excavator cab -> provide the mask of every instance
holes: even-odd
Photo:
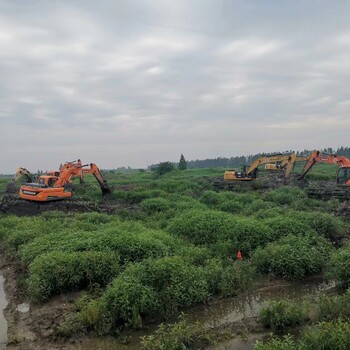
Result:
[[[59,177],[54,176],[45,175],[41,176],[40,176],[38,180],[38,184],[42,186],[49,187],[53,187],[58,178]]]
[[[345,167],[340,167],[337,172],[337,184],[341,186],[349,186],[350,184],[350,167],[344,166]]]

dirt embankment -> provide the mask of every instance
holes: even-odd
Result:
[[[8,324],[8,339],[7,350],[17,349],[26,350],[53,349],[74,349],[73,344],[60,342],[53,336],[55,330],[73,310],[73,305],[74,295],[59,296],[42,305],[34,305],[28,302],[24,293],[25,273],[17,262],[7,262],[4,257],[4,251],[1,249],[2,260],[0,262],[0,268],[5,280],[5,287],[6,297],[8,304],[4,311],[4,314]],[[29,304],[29,311],[27,307],[25,304]]]

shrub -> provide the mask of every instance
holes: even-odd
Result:
[[[254,348],[254,350],[301,350],[299,343],[296,343],[293,339],[291,335],[287,335],[282,338],[282,339],[274,337],[273,337],[268,341],[266,342],[256,341]]]
[[[104,286],[112,280],[119,272],[118,256],[107,252],[91,252],[77,252],[73,253],[65,252],[53,252],[39,256],[29,265],[29,273],[28,288],[31,298],[36,301],[42,301],[48,299],[51,295],[85,288],[94,284],[98,284]]]
[[[232,216],[228,214],[216,211],[205,210],[207,211],[199,210],[192,210],[175,218],[168,227],[168,230],[172,233],[187,239],[192,243],[201,245],[214,243],[219,239],[222,232],[232,229]]]
[[[265,201],[261,199],[257,199],[244,208],[244,213],[248,215],[251,215],[255,214],[260,211],[264,211],[275,207],[275,204]]]
[[[110,284],[100,299],[89,304],[81,311],[84,319],[90,322],[89,326],[93,326],[100,334],[107,334],[115,331],[118,326],[124,325],[128,327],[137,328],[142,327],[142,319],[144,315],[155,315],[159,309],[159,303],[156,292],[150,287],[142,284],[140,280],[135,276],[124,273]]]
[[[339,319],[341,318],[346,320],[350,320],[350,288],[344,295],[336,296],[331,297],[326,295],[321,295],[319,299],[317,304],[318,314],[318,319],[321,321],[329,321]]]
[[[201,349],[215,343],[214,337],[208,329],[207,325],[197,322],[189,322],[185,320],[182,315],[177,322],[173,324],[166,324],[162,323],[153,335],[142,337],[142,350],[180,350],[193,349],[191,350]]]
[[[350,287],[350,247],[345,247],[334,252],[331,256],[327,266],[327,276],[330,278],[335,280],[341,287],[346,288]]]
[[[216,192],[212,191],[206,191],[202,196],[200,200],[203,203],[209,206],[217,206],[222,202],[222,198],[220,194]]]
[[[291,218],[287,216],[276,216],[262,221],[272,230],[274,239],[277,239],[286,236],[290,234],[304,236],[309,234],[313,234],[314,232],[309,225],[301,221],[296,218]]]
[[[50,234],[37,238],[22,248],[20,254],[23,261],[28,264],[38,255],[53,251],[63,251],[68,252],[94,250],[95,251],[107,251],[116,252],[120,255],[121,263],[124,264],[129,261],[139,261],[149,257],[158,257],[170,254],[171,250],[168,245],[172,242],[175,247],[174,238],[163,232],[152,231],[140,226],[132,226],[122,225],[114,229],[104,230],[97,234],[94,232],[66,232],[58,234]]]
[[[232,200],[226,200],[218,206],[218,209],[222,211],[228,212],[232,214],[236,214],[241,212],[243,209],[243,205],[240,203],[236,201]]]
[[[141,208],[147,212],[149,214],[151,214],[155,212],[159,212],[168,210],[171,206],[171,202],[169,200],[162,198],[152,198],[144,200],[141,203]]]
[[[349,229],[346,226],[340,219],[333,216],[327,213],[317,212],[297,212],[289,211],[288,216],[310,226],[313,229],[319,234],[328,239],[332,240],[336,240],[342,237],[347,234]]]
[[[267,328],[271,328],[275,332],[284,332],[288,329],[292,329],[296,326],[300,325],[306,322],[307,318],[307,309],[305,303],[297,302],[293,302],[288,299],[277,300],[271,301],[264,307],[260,310],[259,317],[262,324]]]
[[[327,350],[344,349],[350,349],[350,323],[339,320],[331,322],[322,322],[314,326],[308,326],[302,336],[300,349],[304,350],[317,350],[322,349]]]
[[[108,287],[99,300],[89,304],[81,310],[81,316],[86,326],[105,334],[115,331],[116,327],[124,325],[135,328],[140,327],[144,318],[156,315],[162,319],[171,319],[179,314],[182,309],[204,302],[211,296],[215,294],[226,296],[237,294],[240,290],[248,288],[253,278],[253,270],[248,262],[239,262],[225,266],[220,260],[209,260],[205,266],[196,266],[179,256],[156,259],[148,259],[140,263],[130,264]]]
[[[280,276],[287,279],[299,279],[303,278],[307,275],[321,271],[330,252],[331,247],[326,241],[314,236],[298,237],[300,236],[289,235],[273,243],[269,243],[266,247],[257,249],[252,256],[253,261],[256,266],[258,271],[262,273],[271,273],[276,276]]]
[[[297,188],[287,187],[282,187],[275,190],[271,191],[266,194],[266,199],[273,202],[277,203],[281,205],[285,205],[292,204],[295,200],[299,199],[305,199],[307,198],[305,192]]]
[[[191,242],[198,245],[215,245],[214,250],[225,256],[232,256],[232,252],[241,249],[246,254],[248,254],[259,245],[263,245],[272,240],[271,230],[261,221],[250,218],[239,217],[213,210],[201,211],[197,210],[193,210],[175,218],[167,228],[172,233],[188,239]]]
[[[145,260],[142,264],[138,264],[131,267],[125,273],[136,275],[143,285],[147,285],[151,287],[156,291],[161,307],[161,313],[164,317],[168,318],[178,314],[180,309],[196,304],[201,303],[208,297],[208,286],[204,269],[197,267],[179,257],[167,257],[159,259],[153,259]]]
[[[160,176],[165,174],[174,170],[175,168],[173,164],[173,163],[166,161],[168,162],[162,162],[157,165],[156,169],[156,173]]]

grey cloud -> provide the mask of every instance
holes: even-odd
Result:
[[[11,172],[20,165],[33,169],[53,168],[63,161],[80,157],[106,168],[128,165],[142,167],[149,161],[178,160],[179,154],[184,153],[187,159],[237,155],[263,151],[346,145],[350,129],[349,108],[350,4],[346,1],[296,1],[285,3],[273,1],[128,1],[22,1],[0,2],[0,146],[8,151],[1,156],[0,172]]]

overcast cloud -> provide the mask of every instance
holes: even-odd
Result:
[[[170,1],[90,1],[0,0],[0,172],[12,174],[19,165],[31,170],[56,168],[65,161],[80,158],[85,162],[94,162],[104,169],[122,166],[142,167],[165,160],[178,161],[182,152],[188,160],[291,149],[349,146],[350,124],[350,2],[321,0],[263,1],[174,0]]]

